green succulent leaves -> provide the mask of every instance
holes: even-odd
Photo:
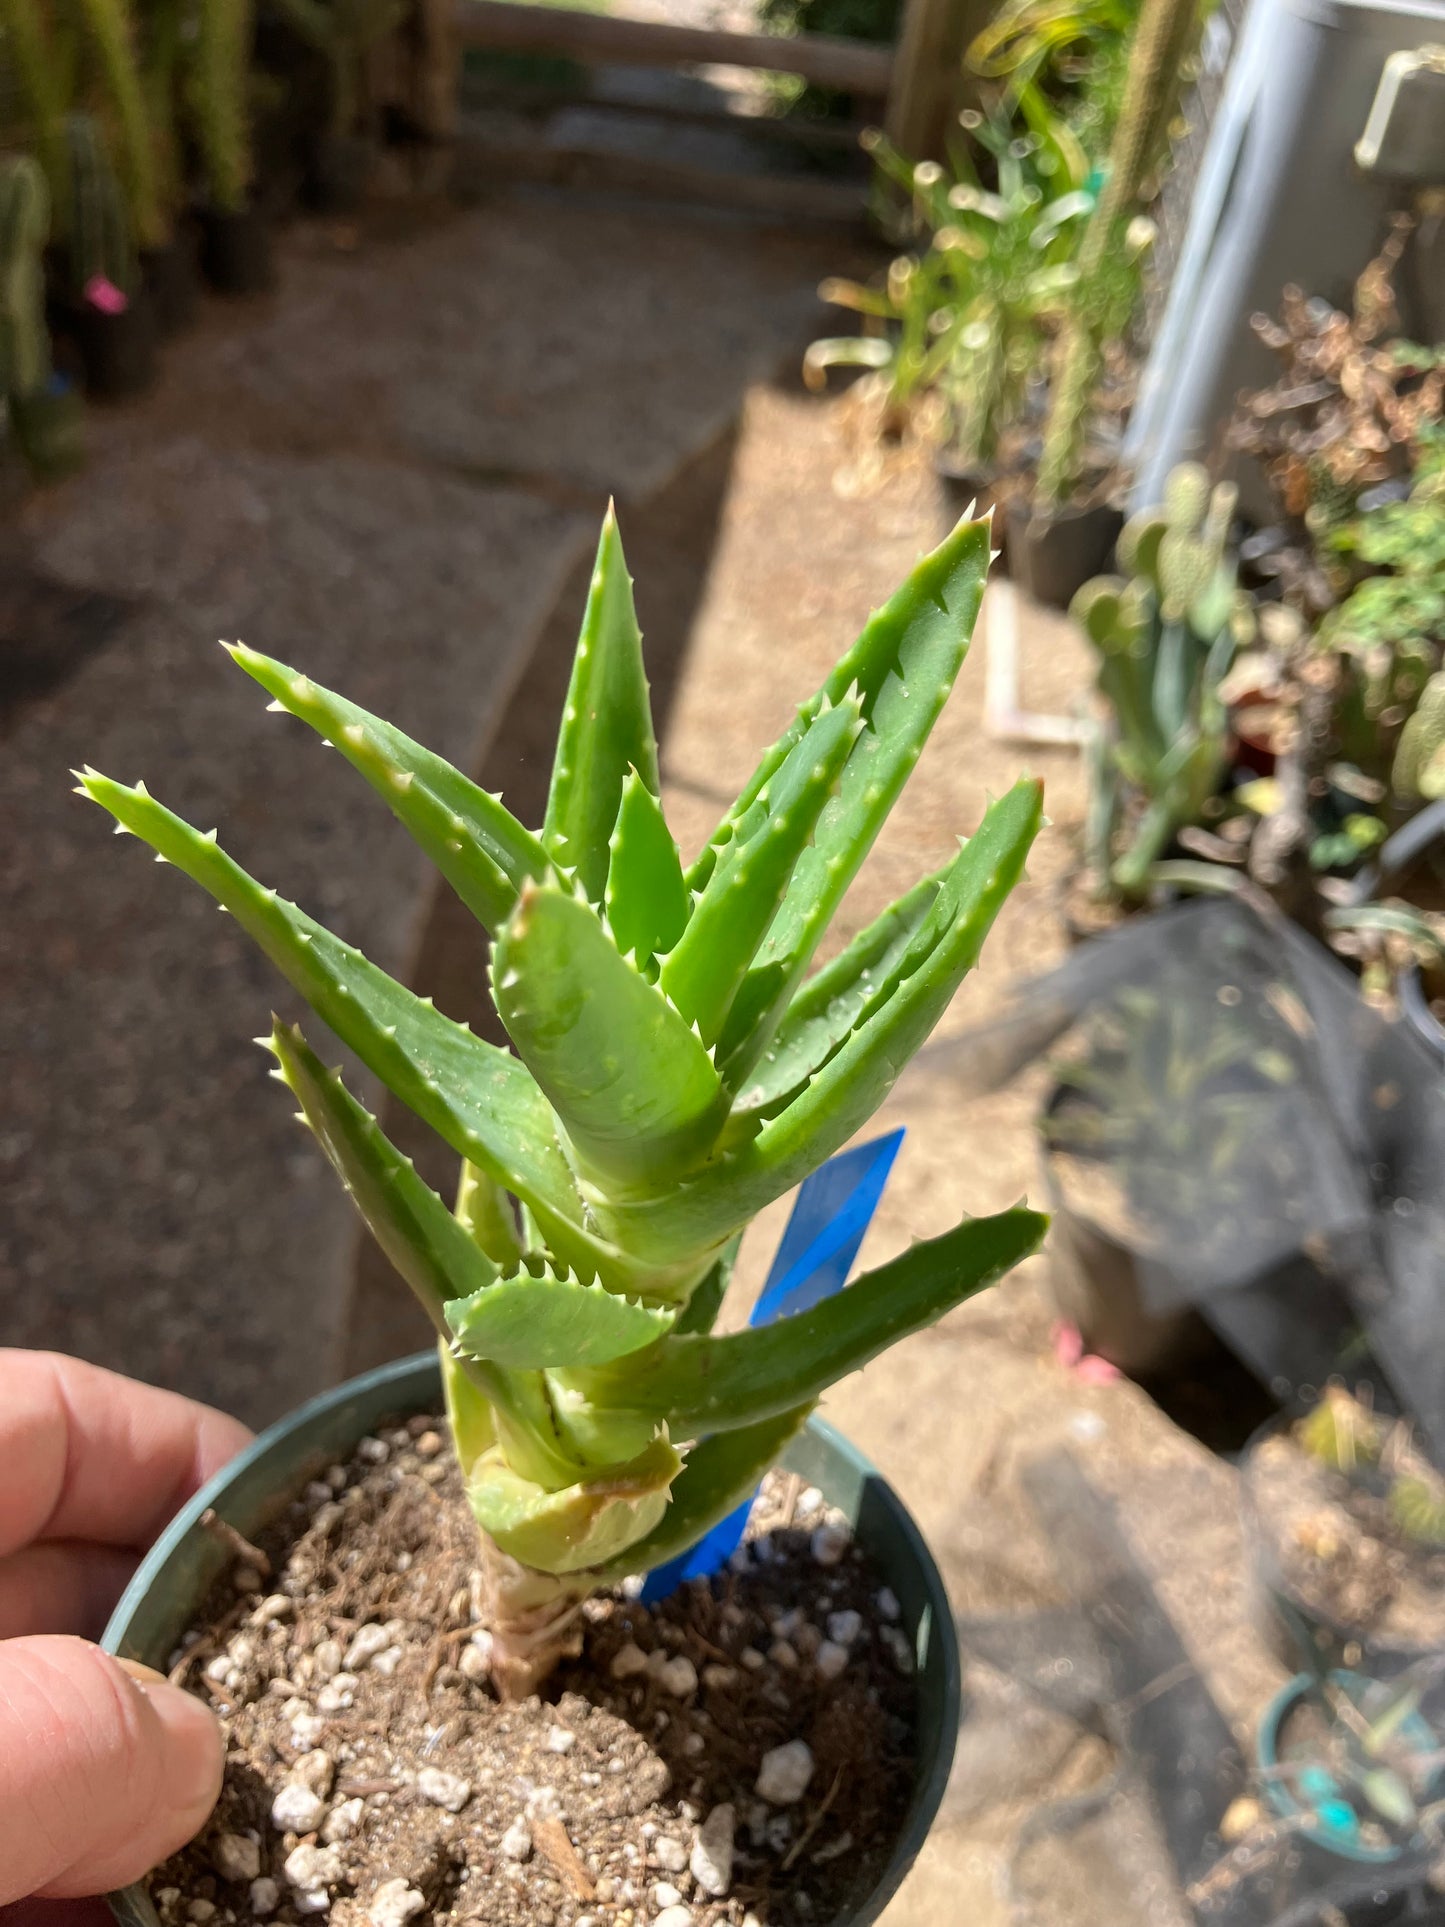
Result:
[[[455,1210],[432,1190],[294,1028],[277,1022],[269,1042],[278,1070],[366,1222],[439,1331],[452,1429],[476,1516],[494,1544],[563,1596],[681,1552],[744,1497],[829,1384],[988,1283],[1037,1247],[1045,1221],[1024,1209],[964,1224],[882,1267],[815,1309],[757,1332],[712,1335],[741,1232],[759,1209],[797,1184],[863,1126],[948,1004],[1020,873],[1040,823],[1039,786],[1024,781],[993,805],[951,862],[919,883],[805,982],[819,940],[911,771],[962,663],[987,573],[989,526],[964,521],[915,570],[770,750],[696,862],[685,870],[664,816],[640,633],[615,519],[603,526],[540,835],[432,751],[298,672],[238,644],[231,655],[288,712],[336,747],[371,785],[492,936],[491,993],[514,1050],[501,1050],[454,1023],[268,887],[147,793],[86,770],[79,787],[231,913],[342,1042],[463,1160]]]

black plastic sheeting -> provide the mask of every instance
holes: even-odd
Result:
[[[1026,987],[1003,1021],[929,1049],[934,1065],[945,1059],[964,1092],[997,1088],[1041,1056],[1061,1070],[1049,1115],[1051,1178],[1067,1205],[1130,1246],[1145,1306],[1162,1316],[1192,1305],[1282,1403],[1315,1390],[1334,1374],[1373,1384],[1381,1408],[1410,1414],[1431,1457],[1445,1464],[1445,1071],[1423,1040],[1363,1002],[1356,979],[1326,950],[1294,925],[1233,899],[1197,899],[1133,921],[1079,949],[1060,969]]]

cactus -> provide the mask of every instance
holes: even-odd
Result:
[[[79,399],[53,373],[45,316],[44,250],[49,232],[50,202],[45,176],[37,161],[26,155],[0,158],[0,387],[14,438],[30,469],[43,476],[57,476],[76,466],[82,457]]]
[[[139,246],[148,249],[163,247],[169,238],[169,222],[163,202],[158,146],[151,127],[135,39],[134,26],[124,0],[78,0],[99,60],[112,110],[119,157],[119,171]]]
[[[666,1562],[734,1508],[830,1383],[1000,1275],[1038,1245],[1045,1221],[1024,1209],[963,1223],[797,1316],[731,1337],[711,1332],[743,1227],[854,1135],[947,1007],[1021,869],[1041,818],[1038,785],[1023,781],[993,806],[959,853],[803,983],[823,932],[902,788],[962,663],[988,568],[988,523],[966,520],[913,572],[775,744],[695,862],[684,868],[663,814],[639,630],[617,529],[610,511],[603,527],[540,834],[399,730],[239,643],[230,654],[274,699],[338,749],[383,798],[492,936],[490,991],[517,1055],[496,1049],[399,985],[149,796],[86,770],[80,789],[213,894],[375,1075],[465,1160],[455,1213],[427,1185],[293,1027],[277,1022],[266,1047],[372,1231],[427,1310],[439,1334],[454,1436],[480,1530],[496,1678],[505,1693],[530,1692],[567,1647],[577,1600],[599,1584]]]
[[[1122,103],[1110,146],[1103,185],[1078,249],[1076,294],[1056,351],[1054,381],[1037,484],[1037,501],[1046,510],[1070,498],[1081,480],[1088,415],[1100,374],[1113,303],[1109,298],[1112,266],[1122,246],[1124,232],[1166,150],[1168,128],[1178,105],[1183,75],[1202,15],[1198,0],[1144,0],[1130,53]]]
[[[65,118],[73,89],[73,47],[47,8],[36,0],[0,0],[0,19],[8,61],[13,72],[28,129],[30,143],[43,169],[49,186],[52,230],[62,238],[68,226],[68,162],[64,133]]]
[[[140,284],[134,235],[126,202],[97,122],[90,115],[74,114],[65,123],[70,205],[70,221],[65,248],[71,296],[80,301],[97,282],[108,282],[129,298]]]
[[[1226,757],[1226,721],[1218,691],[1244,630],[1248,609],[1238,592],[1225,545],[1236,496],[1231,485],[1211,487],[1205,470],[1187,463],[1170,473],[1163,507],[1135,515],[1121,532],[1116,557],[1131,578],[1099,577],[1082,586],[1070,611],[1099,655],[1098,688],[1113,717],[1112,743],[1099,780],[1111,784],[1120,777],[1142,803],[1130,845],[1111,866],[1110,881],[1127,898],[1141,894],[1150,870],[1176,831],[1196,819],[1217,785]]]
[[[281,11],[298,34],[327,58],[332,74],[332,133],[341,137],[352,132],[359,121],[363,64],[371,48],[403,22],[410,0],[279,0]]]
[[[252,174],[248,96],[253,34],[252,0],[197,0],[195,37],[191,43],[185,92],[203,162],[210,205],[218,212],[239,213],[247,206]]]
[[[1406,722],[1400,736],[1392,772],[1392,787],[1399,797],[1433,802],[1445,796],[1445,671],[1436,671],[1426,684],[1413,713]]]

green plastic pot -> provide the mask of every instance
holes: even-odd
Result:
[[[262,1434],[179,1513],[137,1571],[107,1626],[102,1644],[112,1652],[162,1669],[232,1554],[197,1521],[208,1507],[251,1539],[267,1528],[312,1477],[342,1458],[386,1416],[441,1410],[440,1372],[434,1352],[383,1366],[312,1401]],[[917,1857],[936,1815],[951,1770],[960,1710],[959,1658],[954,1625],[942,1578],[915,1524],[894,1491],[862,1455],[826,1424],[815,1418],[784,1455],[783,1466],[817,1487],[846,1516],[901,1606],[901,1625],[915,1649],[918,1688],[918,1775],[904,1825],[889,1864],[873,1891],[822,1927],[865,1927],[878,1919]],[[156,1911],[141,1886],[111,1895],[111,1906],[122,1927],[160,1927]]]

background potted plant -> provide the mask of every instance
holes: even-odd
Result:
[[[399,26],[407,14],[408,0],[279,0],[280,10],[294,31],[327,59],[330,92],[328,126],[308,139],[303,187],[308,203],[324,213],[352,213],[361,205],[376,154],[364,107],[365,62],[372,49]]]
[[[227,295],[245,295],[264,291],[272,284],[273,270],[269,230],[252,192],[253,167],[250,126],[250,73],[254,28],[251,0],[198,0],[183,89],[202,162],[206,194],[200,210],[202,269],[213,288]]]
[[[427,1185],[292,1025],[273,1026],[278,1071],[376,1236],[435,1323],[458,1476],[481,1534],[464,1552],[484,1655],[478,1663],[506,1702],[521,1700],[573,1662],[595,1625],[611,1628],[611,1681],[670,1665],[621,1648],[602,1587],[675,1558],[732,1513],[801,1431],[820,1389],[1000,1275],[1039,1245],[1045,1221],[1023,1208],[961,1225],[776,1324],[722,1336],[713,1331],[743,1227],[855,1133],[947,1006],[1021,869],[1039,822],[1039,787],[1023,781],[994,806],[960,852],[805,982],[818,941],[904,782],[961,665],[989,563],[988,523],[964,521],[879,613],[769,752],[694,864],[684,869],[658,803],[657,759],[630,585],[611,515],[602,535],[540,835],[398,730],[240,644],[232,654],[275,700],[339,749],[380,793],[493,936],[491,990],[516,1056],[455,1025],[240,868],[146,793],[86,771],[81,789],[216,897],[367,1067],[432,1126],[464,1163],[455,1212]],[[221,1801],[230,1879],[281,1881],[313,1909],[342,1881],[366,1891],[396,1856],[389,1817],[371,1827],[363,1791],[334,1839],[317,1816],[334,1789],[311,1786],[305,1814],[284,1762],[276,1786]],[[768,1826],[767,1807],[794,1805],[810,1779],[808,1744],[787,1738],[757,1762],[753,1846],[780,1879],[795,1863],[791,1825]],[[160,1612],[143,1586],[111,1630],[128,1650],[145,1627],[150,1651],[200,1614],[207,1568],[183,1530],[161,1563],[190,1584]],[[280,1710],[302,1755],[368,1689],[341,1654],[325,1688]],[[249,1631],[204,1676],[219,1683],[287,1638],[288,1609],[239,1605],[230,1594],[212,1646],[246,1613]],[[325,1460],[336,1460],[378,1417],[375,1388],[340,1394],[323,1409]],[[347,1510],[328,1496],[324,1527],[304,1500],[282,1548],[291,1580]],[[295,1498],[298,1453],[280,1433],[283,1490],[237,1486],[253,1523]],[[462,1812],[473,1783],[436,1778],[425,1750],[402,1773]],[[822,1660],[821,1632],[804,1639],[806,1581],[794,1580],[779,1619]],[[858,1613],[827,1619],[832,1666],[846,1667]],[[867,1877],[837,1918],[870,1920],[881,1902]],[[530,1855],[537,1821],[523,1813],[502,1857]],[[311,1652],[285,1656],[293,1685],[318,1678]],[[698,1669],[672,1668],[673,1692],[690,1699]],[[735,1693],[758,1656],[723,1668]],[[271,1823],[237,1834],[237,1813],[269,1814]],[[842,1555],[825,1533],[813,1565]]]
[[[20,455],[33,474],[43,478],[61,475],[80,465],[85,457],[79,395],[53,368],[45,314],[43,253],[49,225],[49,195],[44,175],[37,162],[25,155],[0,159],[0,366],[8,427]]]

